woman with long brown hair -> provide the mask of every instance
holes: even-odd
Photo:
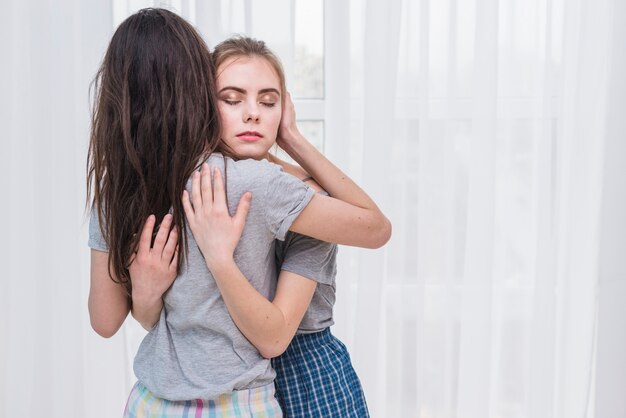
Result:
[[[129,397],[125,416],[186,416],[192,411],[197,416],[209,412],[217,416],[282,416],[273,394],[273,373],[269,361],[237,330],[195,240],[188,229],[180,199],[192,176],[198,185],[199,177],[207,178],[207,162],[225,179],[227,206],[236,209],[235,218],[240,225],[247,214],[240,241],[223,245],[236,245],[234,260],[256,289],[267,295],[276,276],[273,239],[282,239],[289,230],[348,245],[377,247],[389,239],[389,223],[375,205],[359,206],[316,194],[307,186],[267,161],[235,160],[213,152],[219,149],[220,126],[217,118],[214,73],[208,50],[196,31],[184,19],[162,9],[144,9],[126,19],[115,32],[96,79],[97,93],[89,151],[88,176],[88,198],[93,210],[90,224],[91,270],[89,309],[92,326],[102,336],[112,336],[130,312],[148,331],[135,358],[134,370],[138,380]],[[132,274],[137,267],[155,262],[165,267],[166,274]],[[204,197],[211,187],[205,180]],[[190,197],[197,200],[197,187]]]

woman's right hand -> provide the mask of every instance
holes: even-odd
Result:
[[[196,171],[192,176],[192,183],[191,198],[187,190],[183,191],[182,201],[189,226],[210,270],[233,260],[234,251],[242,234],[250,204],[251,195],[248,191],[241,198],[234,216],[230,216],[226,202],[226,195],[221,173],[218,169],[215,169],[213,179],[215,185],[211,186],[211,175],[209,165],[204,163],[200,173]]]

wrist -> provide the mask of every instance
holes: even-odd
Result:
[[[132,299],[133,309],[137,308],[142,310],[146,310],[163,303],[162,302],[162,294],[158,294],[153,291],[146,289],[145,291],[133,289],[132,294]]]
[[[296,127],[281,130],[279,138],[279,146],[284,149],[288,153],[301,147],[304,143],[308,142]]]
[[[312,168],[315,167],[319,152],[314,146],[303,137],[299,139],[295,140],[289,145],[289,150],[285,150],[296,163],[311,175],[313,175]]]
[[[207,266],[211,272],[215,276],[219,275],[222,273],[228,271],[235,266],[234,258],[232,254],[226,254],[222,255],[219,255],[208,258],[206,258],[206,262]]]

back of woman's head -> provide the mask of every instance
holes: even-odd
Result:
[[[279,79],[281,90],[281,95],[284,95],[286,88],[285,76],[283,67],[279,58],[263,41],[240,35],[236,35],[218,44],[211,54],[215,70],[219,72],[219,67],[231,58],[242,57],[260,57],[265,59],[273,68]]]
[[[102,231],[108,246],[112,271],[130,291],[128,262],[137,244],[140,230],[149,214],[156,214],[158,223],[166,213],[171,211],[179,231],[179,258],[183,258],[186,251],[186,224],[181,202],[182,191],[188,178],[196,166],[219,146],[219,120],[216,114],[216,98],[213,67],[208,49],[199,35],[190,24],[174,13],[161,9],[144,9],[126,19],[115,32],[94,82],[96,93],[88,160],[88,197],[93,209],[98,211]]]

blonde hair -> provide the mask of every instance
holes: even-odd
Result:
[[[265,59],[275,70],[279,79],[281,91],[281,97],[286,93],[286,84],[284,70],[281,62],[277,55],[270,49],[266,45],[264,41],[259,40],[241,35],[236,35],[219,43],[214,49],[211,55],[214,67],[216,71],[216,77],[219,66],[231,58],[242,56],[249,57],[253,57],[257,56]]]

